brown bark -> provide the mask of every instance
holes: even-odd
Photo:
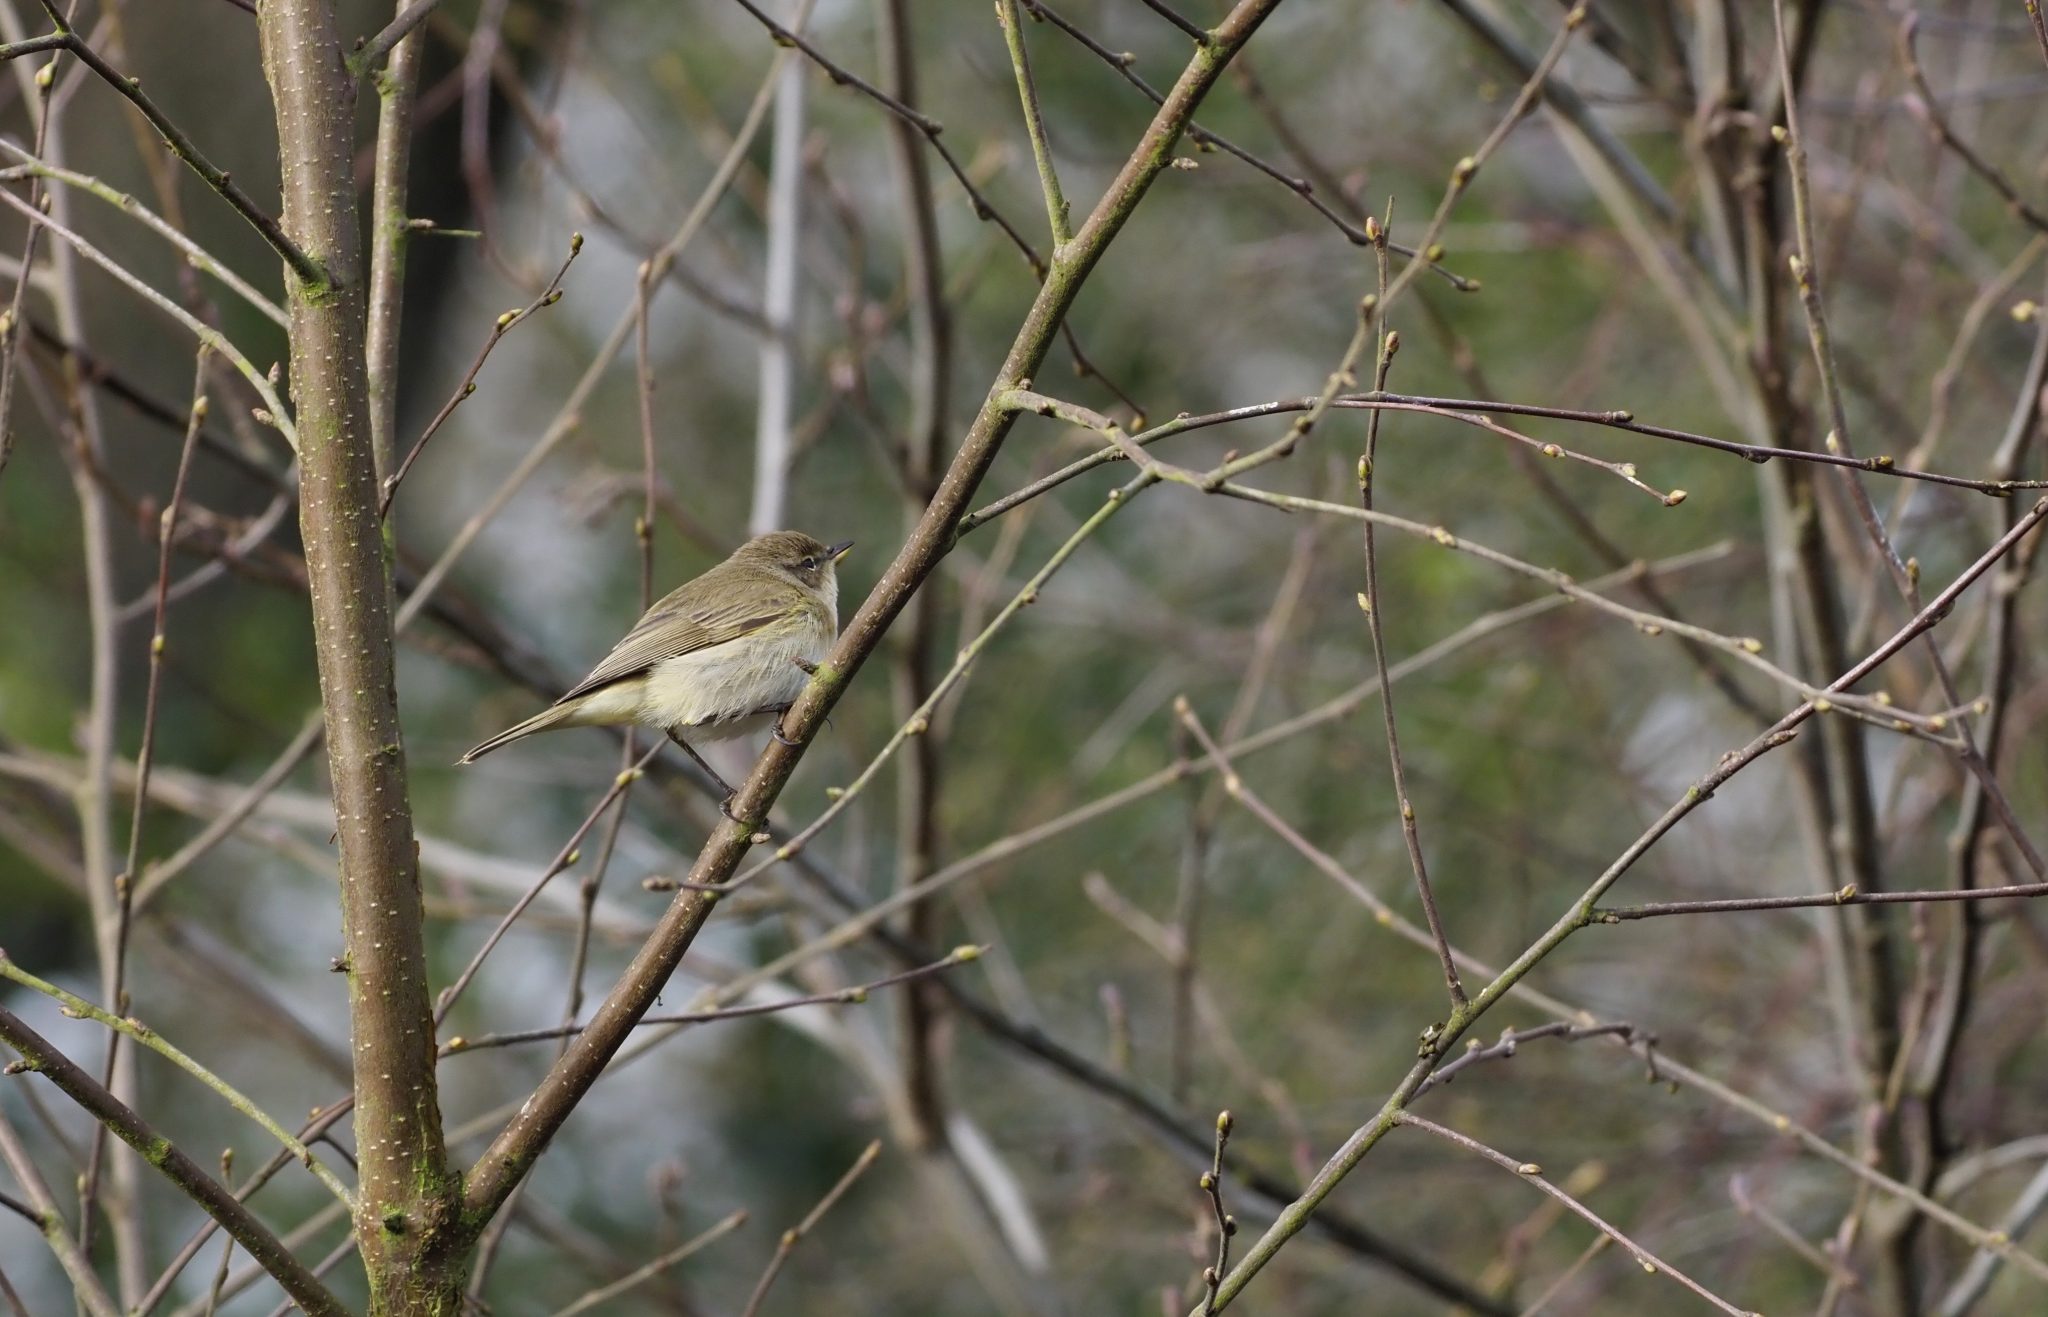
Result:
[[[390,583],[377,508],[364,347],[364,280],[352,170],[355,88],[328,0],[266,0],[259,13],[263,60],[276,109],[286,234],[326,272],[322,281],[290,277],[291,389],[301,447],[300,509],[336,816],[355,1085],[359,1180],[356,1231],[376,1314],[454,1314],[460,1304],[462,1242],[453,1228],[460,1186],[448,1170],[436,1090],[435,1051],[422,936],[423,913],[395,689]]]

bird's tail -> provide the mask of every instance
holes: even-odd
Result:
[[[478,744],[463,755],[457,762],[465,765],[498,748],[532,734],[563,725],[573,725],[572,720],[579,711],[578,703],[568,703],[553,706]]]

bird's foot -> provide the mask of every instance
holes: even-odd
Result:
[[[786,747],[796,748],[800,746],[801,742],[792,739],[784,732],[783,723],[792,705],[783,705],[777,711],[778,715],[771,729],[771,736],[774,741]]]

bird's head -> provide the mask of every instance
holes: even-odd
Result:
[[[810,590],[825,592],[830,597],[836,597],[835,565],[851,550],[853,540],[828,545],[804,533],[792,531],[775,531],[750,539],[733,554],[733,561],[769,570]]]

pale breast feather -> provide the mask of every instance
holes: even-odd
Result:
[[[747,644],[715,646],[668,658],[649,669],[642,696],[642,720],[655,725],[676,728],[716,728],[793,702],[809,679],[805,667],[824,658],[830,635],[812,627],[792,627],[776,638],[760,637]]]

